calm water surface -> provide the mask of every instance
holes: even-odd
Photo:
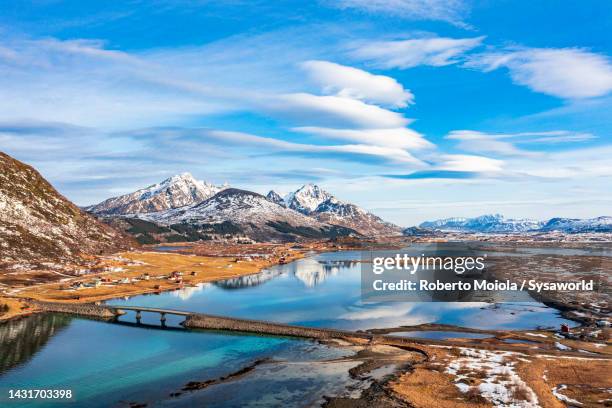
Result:
[[[133,305],[159,307],[238,317],[258,319],[309,326],[341,328],[350,330],[392,327],[425,323],[443,323],[483,329],[533,329],[537,327],[558,327],[564,321],[557,311],[535,302],[490,304],[482,303],[456,303],[430,302],[424,303],[402,302],[368,303],[361,302],[360,252],[345,251],[321,254],[276,267],[262,273],[155,295],[138,296],[124,300],[115,300],[109,303],[115,305]],[[158,316],[144,314],[143,321],[154,322]],[[125,319],[134,321],[133,314],[128,314]]]
[[[353,361],[323,362],[352,354],[350,350],[333,348],[302,340],[168,329],[162,330],[131,326],[135,315],[129,313],[121,318],[124,324],[115,324],[56,315],[37,315],[0,326],[0,406],[57,406],[61,404],[47,401],[31,402],[7,401],[8,388],[72,389],[75,397],[72,405],[94,407],[127,406],[132,402],[147,403],[151,406],[309,406],[319,401],[322,396],[346,393],[346,387],[358,387],[346,371],[358,363]],[[168,308],[313,326],[352,329],[382,328],[433,322],[489,329],[531,329],[541,326],[558,326],[563,320],[556,311],[536,302],[493,305],[477,303],[361,303],[359,252],[339,252],[322,254],[270,269],[259,274],[162,294],[141,296],[107,302],[118,305],[125,304]],[[231,382],[171,397],[190,381],[205,381],[232,373],[258,360],[271,358],[250,373]],[[142,323],[157,324],[158,316],[144,313]],[[172,316],[167,324],[178,327],[179,319]]]

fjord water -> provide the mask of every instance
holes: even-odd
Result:
[[[488,304],[484,303],[426,302],[384,302],[374,303],[361,301],[361,274],[360,261],[362,253],[357,251],[342,251],[311,256],[285,265],[279,265],[261,273],[160,294],[141,296],[108,302],[114,305],[132,305],[156,307],[270,321],[316,327],[326,327],[356,330],[393,327],[426,323],[441,323],[481,329],[533,329],[539,327],[559,327],[565,320],[560,317],[557,311],[536,302]],[[144,314],[143,321],[154,322],[157,316]],[[133,320],[133,314],[126,317]]]
[[[329,365],[316,363],[352,354],[351,350],[334,348],[303,340],[176,329],[160,330],[130,325],[135,315],[129,313],[121,318],[125,325],[48,314],[32,316],[0,326],[0,406],[59,406],[61,402],[7,400],[8,389],[72,389],[75,396],[74,406],[124,406],[134,402],[163,406],[218,405],[229,406],[312,405],[324,395],[336,395],[349,386],[358,387],[347,373],[357,362],[341,360]],[[530,329],[539,326],[556,326],[564,321],[556,311],[537,303],[491,305],[475,303],[362,303],[361,298],[359,252],[338,252],[318,255],[274,267],[262,273],[157,295],[137,296],[129,299],[108,301],[109,304],[159,307],[320,327],[335,327],[355,330],[435,322],[487,329]],[[253,371],[228,383],[215,385],[196,392],[181,392],[181,388],[190,381],[205,381],[228,375],[256,361],[274,358],[275,362],[264,362]],[[142,323],[157,324],[158,315],[144,313]],[[168,325],[177,327],[178,320],[169,320]]]

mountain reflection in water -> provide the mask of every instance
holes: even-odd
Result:
[[[64,315],[37,314],[29,317],[10,321],[0,325],[0,374],[31,359],[54,335],[69,325],[72,319]]]
[[[282,275],[294,276],[307,287],[311,288],[323,283],[329,276],[335,276],[344,268],[348,269],[355,266],[357,262],[353,260],[319,260],[315,258],[304,258],[299,261],[299,264],[293,263],[282,265],[278,265],[270,269],[266,269],[256,274],[247,275],[216,282],[212,284],[223,289],[237,289],[257,286],[272,280]]]

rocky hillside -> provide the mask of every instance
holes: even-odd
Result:
[[[184,173],[169,178],[161,182],[128,194],[108,199],[98,204],[85,208],[88,212],[99,215],[122,215],[147,213],[168,210],[198,203],[214,195],[226,187],[218,187],[206,182],[197,180],[189,173]]]
[[[84,212],[57,192],[35,169],[0,152],[0,263],[36,263],[48,261],[68,261],[85,254],[101,254],[128,248],[132,242],[108,226],[103,224]]]

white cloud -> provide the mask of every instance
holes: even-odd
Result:
[[[518,84],[526,86],[534,91],[566,99],[576,99],[602,96],[612,91],[612,65],[608,57],[603,55],[576,48],[551,49],[525,48],[523,49],[511,49],[499,52],[482,53],[472,57],[466,66],[481,69],[487,72],[503,67],[507,68],[513,81]]]
[[[371,145],[375,145],[408,149],[421,149],[434,147],[434,145],[428,141],[419,133],[413,130],[406,128],[374,129],[342,129],[315,127],[298,127],[292,129],[293,131],[312,134],[327,138],[341,140],[346,140]]]
[[[298,121],[316,125],[331,126],[343,125],[367,128],[395,128],[405,126],[409,121],[400,114],[350,98],[337,96],[321,96],[305,93],[294,93],[282,95],[263,101],[268,109]]]
[[[323,87],[323,91],[328,94],[335,94],[339,96],[353,98],[369,102],[401,108],[405,107],[414,102],[414,95],[394,79],[387,76],[372,74],[363,70],[326,61],[310,60],[300,64],[308,73],[311,79]]]
[[[480,45],[485,37],[481,37],[458,39],[442,37],[389,41],[376,41],[357,44],[350,54],[355,58],[366,61],[377,67],[389,69],[394,68],[411,68],[419,65],[442,66],[454,64],[460,61],[459,57],[466,52]]]
[[[442,155],[440,164],[436,166],[437,170],[455,171],[464,172],[473,172],[484,173],[497,172],[501,171],[504,164],[503,161],[481,156],[467,155]]]
[[[377,13],[395,16],[408,19],[439,20],[448,22],[462,26],[466,26],[462,21],[469,10],[465,2],[461,0],[326,0],[325,4],[342,9],[352,9],[359,10],[371,13]]]
[[[216,138],[225,143],[229,142],[236,143],[243,145],[257,146],[276,150],[289,152],[355,154],[381,157],[395,162],[414,165],[418,167],[424,166],[424,163],[403,149],[384,146],[377,146],[357,144],[341,145],[320,145],[296,143],[272,138],[259,136],[241,132],[214,130],[208,130],[201,133],[205,137],[211,137]]]
[[[456,130],[449,133],[446,137],[446,139],[458,141],[458,147],[463,150],[474,152],[484,152],[512,156],[529,156],[534,157],[541,156],[543,153],[530,151],[518,148],[515,144],[549,144],[579,142],[590,140],[596,138],[592,134],[581,132],[573,132],[565,130],[538,132],[505,133],[487,133],[470,130]]]
[[[485,152],[506,155],[517,155],[530,154],[517,148],[511,143],[499,140],[495,136],[475,131],[460,130],[458,131],[453,131],[445,138],[459,141],[458,146],[462,150],[474,152]]]

